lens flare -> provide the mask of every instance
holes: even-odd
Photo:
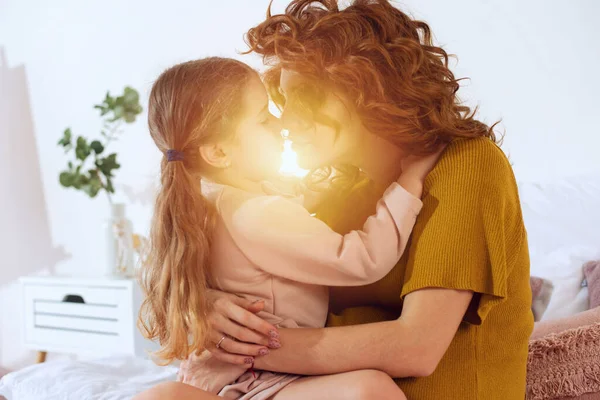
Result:
[[[288,176],[294,176],[299,178],[303,178],[307,175],[309,171],[304,169],[300,168],[297,163],[297,154],[293,151],[292,146],[292,141],[288,139],[289,133],[287,130],[282,130],[281,134],[284,139],[284,148],[282,154],[282,163],[279,171],[281,175]]]

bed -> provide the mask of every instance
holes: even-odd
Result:
[[[588,260],[600,259],[600,175],[589,175],[547,184],[534,184],[524,183],[520,185],[523,212],[528,232],[532,264],[532,274],[549,279],[554,283],[554,292],[543,319],[547,320],[572,315],[588,309],[587,288],[582,286],[583,276],[581,265]],[[11,400],[83,400],[128,400],[135,394],[160,382],[176,379],[177,368],[172,366],[159,367],[147,360],[129,357],[113,357],[86,361],[59,361],[35,365],[6,375],[0,382],[0,394]]]
[[[6,375],[0,382],[0,394],[9,400],[123,400],[130,399],[136,394],[161,382],[176,379],[177,368],[172,366],[160,367],[149,360],[127,356],[95,359],[84,361],[74,361],[70,360],[49,362],[30,366],[21,370]]]

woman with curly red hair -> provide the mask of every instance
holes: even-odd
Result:
[[[326,329],[280,329],[259,318],[265,303],[253,303],[231,295],[214,293],[214,307],[209,321],[215,337],[228,338],[217,346],[215,342],[207,348],[217,359],[240,365],[248,355],[254,357],[254,369],[305,375],[328,375],[360,370],[380,370],[391,376],[409,399],[524,399],[528,339],[533,327],[529,281],[529,253],[516,184],[510,164],[498,146],[492,128],[475,119],[475,112],[460,103],[456,95],[460,84],[448,67],[448,54],[441,48],[433,45],[429,25],[413,19],[384,0],[355,0],[343,10],[335,0],[294,0],[281,15],[268,14],[265,21],[248,32],[250,50],[262,55],[269,66],[265,79],[272,97],[282,109],[282,122],[289,131],[302,166],[312,168],[336,166],[336,178],[347,177],[344,188],[332,181],[332,197],[320,205],[317,215],[340,233],[361,226],[387,185],[399,177],[403,160],[408,156],[433,154],[445,146],[444,152],[424,183],[423,207],[403,258],[385,278],[368,286],[353,288],[332,288],[332,309]],[[332,394],[314,386],[308,395],[301,378],[268,399],[329,399]],[[270,344],[269,332],[278,331],[280,348],[262,357],[260,351]],[[181,393],[182,386],[168,386],[165,393]],[[185,364],[189,372],[195,362],[192,358]]]

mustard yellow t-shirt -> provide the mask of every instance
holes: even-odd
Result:
[[[352,291],[364,298],[369,297],[369,306],[345,309],[340,315],[330,315],[328,326],[350,325],[397,318],[401,312],[403,297],[412,292],[428,287],[469,290],[475,293],[474,300],[447,351],[434,373],[430,377],[397,379],[397,383],[410,400],[455,400],[524,400],[528,339],[533,328],[527,239],[522,217],[517,187],[509,161],[497,145],[487,138],[461,139],[450,144],[425,182],[423,206],[404,256],[389,275],[375,284],[360,288],[337,289]]]

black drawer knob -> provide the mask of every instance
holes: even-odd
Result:
[[[78,295],[70,294],[66,294],[68,295],[65,295],[62,301],[63,302],[72,303],[76,303],[85,304],[85,302],[82,296]]]

